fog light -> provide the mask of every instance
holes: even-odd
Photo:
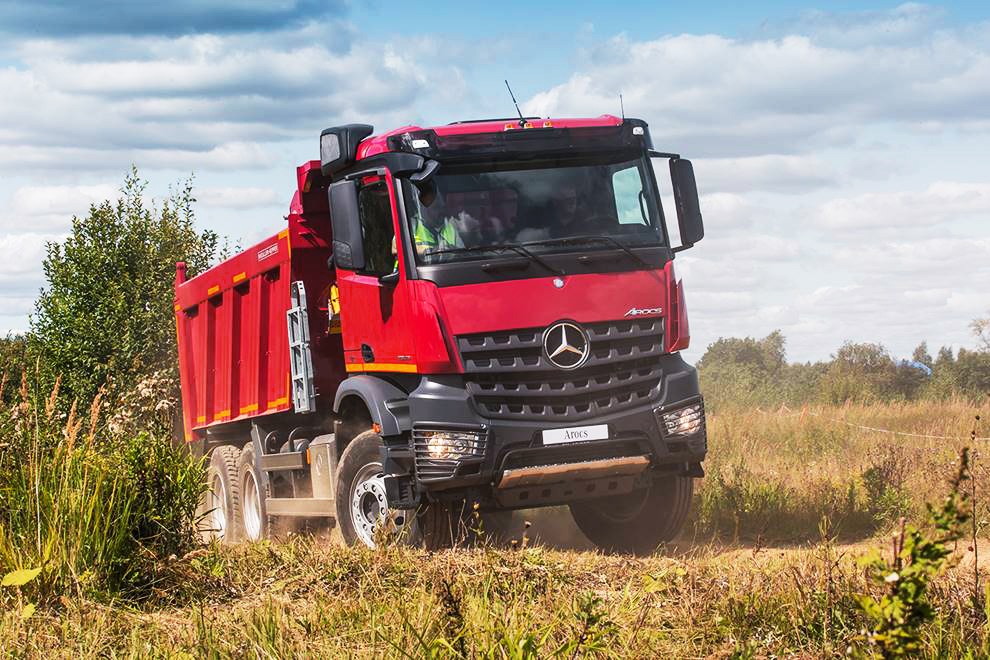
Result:
[[[688,436],[693,435],[701,431],[704,425],[704,412],[703,401],[694,404],[673,410],[662,414],[662,421],[667,436]]]
[[[421,440],[425,446],[427,456],[432,459],[456,459],[484,455],[484,443],[481,433],[452,431],[422,431]]]

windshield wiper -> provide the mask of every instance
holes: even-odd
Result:
[[[554,239],[546,239],[535,241],[529,241],[523,244],[523,246],[565,244],[595,241],[605,242],[623,251],[648,269],[653,269],[654,267],[643,259],[629,248],[613,237],[605,235],[586,235],[582,236],[563,237]]]
[[[427,252],[424,256],[438,255],[452,253],[491,252],[499,252],[508,250],[512,250],[521,255],[540,265],[546,269],[558,275],[564,275],[565,272],[553,266],[521,244],[505,243],[506,244],[449,248]]]

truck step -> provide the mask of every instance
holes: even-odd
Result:
[[[275,454],[266,454],[258,457],[258,467],[263,470],[268,471],[280,471],[303,470],[308,469],[305,450],[296,452],[291,452]]]
[[[335,517],[335,501],[331,498],[266,498],[266,507],[268,515],[277,516],[314,517]]]

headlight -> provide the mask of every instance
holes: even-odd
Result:
[[[413,429],[413,445],[417,475],[421,481],[429,482],[452,478],[465,459],[476,459],[484,457],[487,440],[487,431],[483,430],[474,431]]]
[[[704,411],[703,402],[700,401],[694,404],[673,410],[660,415],[665,432],[667,436],[688,436],[696,434],[704,428]]]
[[[417,431],[415,441],[418,450],[425,450],[424,456],[431,459],[455,459],[479,456],[484,454],[484,441],[482,433],[472,432],[450,431]]]

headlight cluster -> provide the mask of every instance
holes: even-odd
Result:
[[[663,413],[657,412],[667,437],[683,437],[698,434],[704,427],[704,403],[700,401],[694,404]]]
[[[485,440],[485,434],[481,432],[467,431],[431,430],[415,430],[414,435],[414,442],[417,456],[433,459],[453,459],[478,456],[484,456]]]

